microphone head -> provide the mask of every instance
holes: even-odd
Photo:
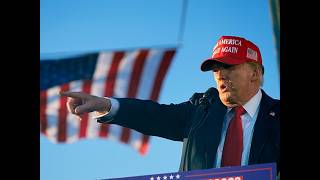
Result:
[[[214,96],[219,92],[213,87],[209,88],[203,95],[203,98],[205,98],[210,102],[208,103],[212,104],[214,100]]]
[[[206,110],[207,108],[208,110],[208,107],[213,103],[214,99],[215,92],[216,93],[218,93],[216,89],[212,87],[210,88],[203,94],[202,98],[200,98],[199,103],[200,104],[204,105]]]

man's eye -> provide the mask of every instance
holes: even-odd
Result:
[[[230,65],[224,65],[223,68],[226,69],[230,70],[233,69],[234,66]]]
[[[233,70],[235,66],[233,65],[229,65],[225,64],[221,65],[223,64],[219,65],[217,65],[213,67],[213,72],[217,72],[217,71],[222,69],[229,70]]]

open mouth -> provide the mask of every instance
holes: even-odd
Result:
[[[221,84],[219,87],[221,91],[221,92],[225,92],[227,90],[227,86],[225,84]]]

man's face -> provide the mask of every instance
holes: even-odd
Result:
[[[238,65],[232,65],[218,64],[212,68],[213,73],[217,84],[217,88],[219,92],[219,96],[223,104],[229,107],[232,107],[245,104],[254,94],[256,90],[253,81],[253,75],[254,71],[247,63],[243,63]]]

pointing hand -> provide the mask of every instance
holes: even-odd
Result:
[[[99,113],[105,113],[109,111],[110,111],[111,105],[110,100],[103,97],[94,96],[92,95],[81,92],[60,92],[60,95],[68,97],[68,100],[66,104],[68,109],[71,113],[76,115],[80,118],[82,117],[80,117],[83,113],[87,113],[91,112],[96,111]]]

